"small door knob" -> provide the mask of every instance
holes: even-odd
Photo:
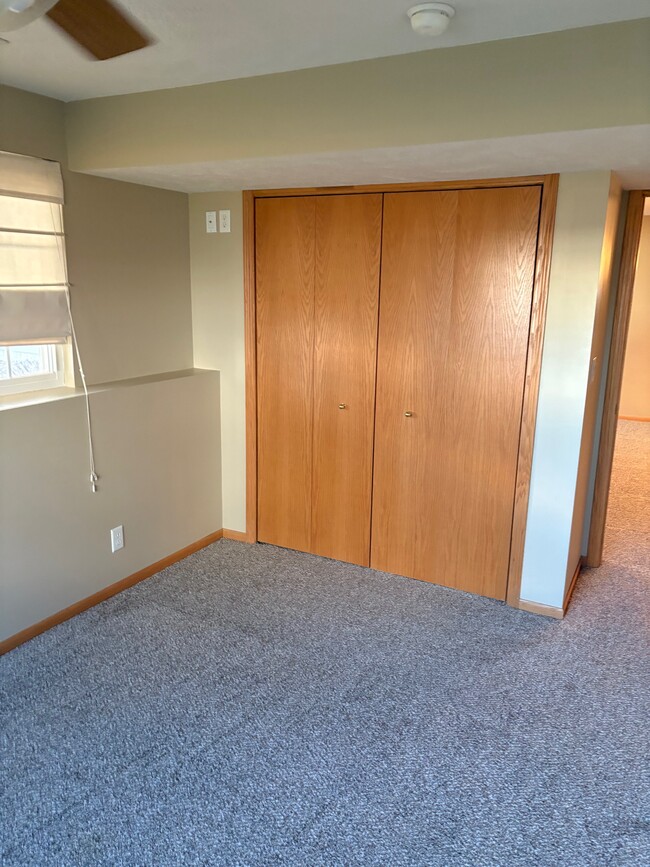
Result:
[[[343,403],[342,403],[338,405],[338,408],[342,410],[345,409],[347,405]]]
[[[412,417],[413,413],[410,411],[405,411],[404,415],[409,418]]]

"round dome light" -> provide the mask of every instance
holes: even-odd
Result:
[[[425,3],[411,7],[407,13],[410,20],[413,31],[419,35],[428,36],[438,36],[445,32],[449,24],[450,19],[455,15],[455,9],[451,6],[444,3]]]

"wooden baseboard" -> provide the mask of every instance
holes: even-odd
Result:
[[[520,599],[516,606],[520,609],[532,613],[557,619],[563,619],[564,617],[575,586],[583,565],[583,559],[581,558],[578,563],[574,573],[570,582],[566,588],[562,607],[551,606],[527,600]]]
[[[572,595],[583,565],[583,558],[580,558],[572,578],[566,589],[563,603],[563,607],[565,614]]]
[[[239,531],[224,529],[223,532],[223,538],[225,539],[237,541],[242,542],[249,542],[249,538],[247,533]]]
[[[0,656],[28,641],[38,635],[142,581],[220,539],[229,531],[219,530],[158,561],[128,576],[89,596],[0,642]]]
[[[625,420],[639,422],[650,422],[650,417],[643,417],[635,416],[622,415],[618,416],[618,420]]]
[[[526,600],[520,599],[517,605],[519,609],[535,614],[549,617],[557,619],[563,619],[564,615],[564,609],[562,608]]]

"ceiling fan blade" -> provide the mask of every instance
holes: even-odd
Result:
[[[153,40],[135,25],[118,7],[108,0],[60,0],[46,14],[54,23],[98,60],[105,60],[138,50],[151,44]]]

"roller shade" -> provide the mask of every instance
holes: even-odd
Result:
[[[60,167],[57,163],[0,151],[0,346],[33,343],[63,343],[71,336],[72,328],[69,314],[67,276],[62,212],[63,190]]]
[[[60,166],[57,162],[6,152],[0,150],[0,195],[32,199],[51,202],[58,204],[63,204],[63,186]]]

